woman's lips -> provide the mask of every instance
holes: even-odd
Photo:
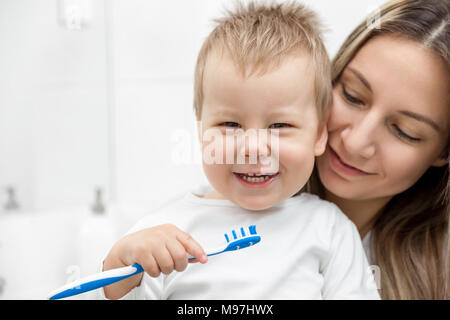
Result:
[[[330,157],[330,162],[334,169],[340,173],[351,176],[362,176],[373,175],[373,173],[369,173],[359,169],[351,166],[342,161],[342,160],[336,152],[329,146],[328,146]]]

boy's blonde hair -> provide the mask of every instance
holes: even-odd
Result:
[[[251,2],[246,5],[238,2],[234,11],[228,11],[225,17],[215,20],[218,24],[205,40],[198,55],[195,73],[194,88],[194,109],[197,120],[201,120],[203,100],[203,80],[206,62],[208,57],[212,52],[229,54],[243,75],[250,74],[257,70],[262,74],[267,71],[269,66],[278,66],[282,58],[300,51],[310,54],[315,74],[314,85],[316,106],[320,125],[325,123],[332,100],[332,89],[329,57],[321,38],[321,31],[322,27],[317,17],[313,12],[302,5],[294,2],[279,4],[268,4]]]

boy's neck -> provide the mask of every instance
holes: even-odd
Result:
[[[207,194],[206,194],[200,197],[207,199],[218,199],[222,200],[225,199],[226,201],[226,198],[214,189],[212,191]]]
[[[362,239],[372,228],[377,214],[389,201],[392,197],[379,198],[373,199],[363,200],[359,200],[345,199],[335,195],[327,190],[325,190],[325,199],[332,202],[338,206],[356,226]]]

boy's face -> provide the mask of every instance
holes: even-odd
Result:
[[[292,196],[302,188],[310,177],[314,164],[314,157],[323,154],[326,145],[327,135],[326,126],[318,133],[319,123],[314,98],[314,75],[310,56],[306,54],[285,57],[280,65],[259,76],[257,72],[245,78],[227,55],[219,56],[211,53],[206,64],[203,89],[204,97],[202,116],[198,129],[203,155],[203,169],[214,190],[205,198],[227,199],[246,209],[259,210],[270,207]],[[259,177],[255,175],[262,172],[269,175]],[[262,135],[258,133],[267,133],[267,139]]]

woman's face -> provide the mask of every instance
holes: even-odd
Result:
[[[418,43],[389,35],[382,35],[374,38],[361,48],[355,57],[347,66],[333,90],[334,101],[328,124],[329,139],[326,151],[317,161],[320,178],[327,190],[341,198],[357,200],[364,200],[380,198],[389,198],[411,187],[425,172],[431,166],[440,166],[447,163],[442,154],[447,145],[449,132],[449,89],[450,76],[444,62],[429,50],[422,47]]]

